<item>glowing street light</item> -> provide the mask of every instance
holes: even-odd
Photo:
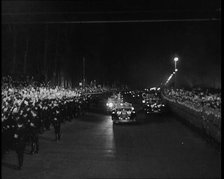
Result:
[[[175,89],[176,87],[176,72],[178,71],[177,66],[177,61],[179,61],[179,58],[177,57],[174,58],[175,68],[174,72],[175,76]]]
[[[179,59],[180,58],[176,57],[174,58],[175,66],[175,72],[177,68],[176,69],[176,64]]]
[[[179,60],[177,56],[176,58],[175,56],[174,61],[178,61]]]

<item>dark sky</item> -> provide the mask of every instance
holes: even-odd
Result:
[[[179,70],[177,78],[179,85],[193,86],[194,85],[202,85],[216,87],[220,87],[221,75],[221,25],[220,21],[184,21],[176,22],[150,22],[110,23],[72,24],[68,23],[64,24],[48,24],[48,45],[47,58],[49,62],[54,60],[57,54],[59,67],[65,75],[78,83],[82,77],[82,60],[85,56],[86,72],[86,77],[88,81],[96,79],[100,82],[108,83],[119,82],[123,84],[127,84],[132,87],[149,87],[157,85],[165,81],[174,69],[173,57],[178,56],[180,60],[177,65]],[[46,40],[46,24],[20,24],[10,25],[6,23],[3,25],[2,36],[2,54],[3,58],[2,63],[3,68],[7,69],[7,61],[13,58],[13,33],[9,30],[11,26],[15,26],[18,35],[16,52],[18,61],[23,61],[27,36],[30,40],[29,47],[28,62],[34,64],[29,66],[31,72],[37,72],[41,71],[44,54],[44,44]]]
[[[191,79],[192,74],[198,77],[202,81],[206,76],[210,76],[210,79],[220,76],[220,65],[221,59],[220,52],[220,24],[216,22],[190,22],[168,23],[133,23],[127,24],[79,25],[78,27],[77,34],[78,38],[73,37],[75,40],[71,43],[76,43],[80,44],[80,48],[88,53],[86,60],[87,75],[90,74],[89,78],[99,75],[109,80],[120,80],[121,82],[140,86],[143,84],[147,86],[159,85],[163,81],[167,79],[169,74],[173,71],[174,66],[173,59],[175,55],[179,56],[180,61],[178,62],[179,72],[182,77]],[[194,76],[192,80],[199,81]],[[103,66],[97,66],[99,62]],[[92,72],[91,68],[96,69]],[[98,60],[94,58],[99,58]]]

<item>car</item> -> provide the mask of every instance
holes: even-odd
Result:
[[[107,111],[111,112],[112,110],[113,112],[114,107],[115,109],[117,105],[121,103],[123,103],[123,97],[119,92],[118,94],[114,94],[109,98],[108,99],[106,104],[107,108]]]
[[[116,106],[116,108],[114,108],[111,114],[112,118],[114,124],[121,123],[137,122],[136,121],[136,113],[134,108],[131,103],[124,102],[126,103],[121,103]]]
[[[145,108],[143,108],[145,112],[147,115],[151,113],[161,113],[166,112],[167,108],[165,104],[160,100],[156,101],[152,101],[152,103],[148,103],[143,107]]]

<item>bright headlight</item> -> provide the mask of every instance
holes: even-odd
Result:
[[[113,103],[109,102],[108,104],[107,102],[107,106],[110,108],[114,107],[113,106]]]
[[[142,103],[145,103],[145,100],[142,100]]]

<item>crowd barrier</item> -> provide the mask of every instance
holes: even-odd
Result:
[[[170,109],[173,112],[192,125],[198,129],[203,133],[204,133],[218,143],[221,144],[221,118],[217,118],[217,117],[211,114],[206,114],[206,113],[202,111],[202,112],[195,111],[185,106],[178,103],[173,99],[169,99],[169,98],[162,94],[162,98],[163,98]]]

